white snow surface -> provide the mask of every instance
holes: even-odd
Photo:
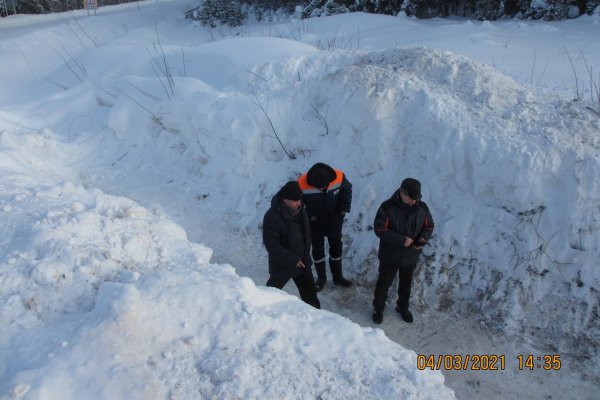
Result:
[[[598,94],[600,62],[599,13],[564,22],[436,20],[428,21],[358,13],[321,18],[249,24],[239,28],[204,29],[182,18],[193,3],[177,0],[102,7],[95,16],[83,11],[55,15],[7,17],[0,22],[0,398],[62,399],[169,398],[319,399],[474,398],[594,398],[600,379],[600,273],[596,267],[600,254],[600,101]],[[297,299],[292,281],[281,291],[265,287],[268,260],[261,242],[261,222],[273,194],[289,179],[295,179],[317,161],[344,170],[353,187],[353,205],[344,228],[344,272],[358,284],[348,291],[329,286],[319,294],[324,310],[314,310]],[[393,314],[393,286],[383,326],[372,326],[370,301],[377,272],[377,239],[371,230],[375,212],[407,176],[420,179],[437,228],[415,275],[411,299],[416,321],[409,326]],[[506,371],[418,371],[417,352],[435,354],[506,353]],[[516,354],[561,354],[562,371],[518,371]]]

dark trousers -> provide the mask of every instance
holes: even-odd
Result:
[[[325,254],[324,245],[325,237],[327,237],[329,246],[329,257],[335,260],[341,259],[342,253],[342,240],[341,235],[331,236],[333,235],[326,234],[318,230],[311,229],[312,253],[313,259],[316,263],[325,261]]]
[[[393,282],[397,273],[399,278],[398,287],[398,299],[396,304],[399,309],[408,309],[412,281],[412,277],[416,264],[408,265],[404,265],[380,263],[379,270],[379,274],[376,285],[373,303],[374,309],[383,312],[388,295],[389,289]]]
[[[309,267],[308,271],[298,276],[293,278],[295,284],[298,289],[300,297],[304,302],[320,310],[320,302],[317,296],[316,287],[315,288],[312,272]],[[275,278],[271,276],[267,282],[266,286],[281,289],[286,285],[290,278]]]

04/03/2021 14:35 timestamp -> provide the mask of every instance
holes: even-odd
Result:
[[[561,369],[561,356],[557,354],[534,355],[532,354],[520,354],[515,357],[508,357],[502,354],[468,354],[464,355],[452,354],[427,355],[419,354],[417,357],[417,368],[420,370],[428,369],[433,370],[478,371],[501,371],[512,365],[522,371],[538,369],[548,371],[557,371]]]

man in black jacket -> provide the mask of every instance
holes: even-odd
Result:
[[[310,254],[311,243],[310,230],[307,213],[302,203],[302,192],[296,181],[290,181],[272,198],[271,206],[264,216],[263,223],[263,241],[269,256],[269,279],[266,286],[282,289],[289,280],[293,279],[297,287],[302,300],[316,308],[320,309],[320,303],[317,296],[311,268],[312,262]]]
[[[407,178],[402,181],[400,188],[386,201],[382,203],[377,212],[374,223],[375,234],[380,238],[378,257],[380,261],[379,274],[375,289],[373,304],[374,310],[372,318],[374,323],[379,324],[383,321],[383,313],[389,289],[397,273],[399,278],[398,289],[398,299],[396,303],[396,310],[406,322],[413,322],[413,317],[408,308],[413,274],[423,247],[431,237],[434,229],[434,223],[427,205],[421,201],[421,184],[417,179]]]
[[[310,221],[312,242],[313,248],[312,253],[317,274],[316,286],[318,291],[322,290],[326,282],[326,275],[324,241],[327,236],[329,247],[329,263],[334,284],[346,287],[352,286],[352,282],[344,277],[342,271],[342,228],[345,214],[350,212],[352,197],[352,186],[342,171],[336,170],[324,163],[316,163],[309,170],[298,179]]]

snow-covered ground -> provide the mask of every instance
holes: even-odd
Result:
[[[595,398],[600,383],[599,220],[600,76],[600,14],[563,22],[432,20],[358,14],[207,30],[182,19],[191,2],[173,0],[101,8],[95,17],[84,11],[59,15],[8,17],[0,22],[0,398],[453,398]],[[265,288],[267,265],[259,227],[272,195],[289,179],[293,179],[320,160],[345,171],[354,188],[354,205],[345,225],[345,272],[359,284],[347,291],[329,285],[319,294],[324,310],[317,311],[281,291]],[[415,323],[410,326],[388,311],[381,326],[372,328],[370,303],[377,269],[377,239],[370,228],[376,210],[406,176],[419,178],[436,223],[436,233],[415,276],[413,296]],[[418,371],[416,354],[451,355],[494,354],[505,357],[505,371]],[[560,371],[519,370],[517,355],[560,355]],[[267,115],[284,147],[277,141]],[[285,289],[295,295],[292,282]]]

